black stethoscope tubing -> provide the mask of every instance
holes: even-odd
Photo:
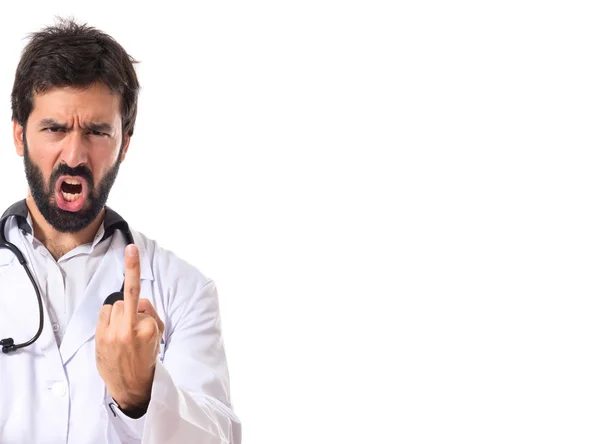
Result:
[[[15,345],[13,338],[5,338],[0,340],[0,344],[2,347],[2,352],[6,354],[28,346],[32,344],[38,339],[42,332],[44,323],[43,308],[43,304],[40,290],[28,266],[25,258],[21,251],[13,244],[7,241],[5,235],[5,225],[8,218],[0,219],[0,249],[5,248],[10,250],[15,255],[19,262],[24,268],[35,290],[37,298],[39,311],[39,326],[37,332],[29,341]],[[119,292],[114,292],[105,299],[104,304],[112,304],[118,300],[123,300],[124,283]],[[133,236],[125,223],[121,230],[125,236],[128,244],[134,244]]]

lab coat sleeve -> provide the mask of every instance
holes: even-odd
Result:
[[[141,442],[146,418],[147,415],[142,416],[141,418],[135,419],[129,417],[122,412],[118,407],[114,399],[107,394],[106,397],[106,404],[108,411],[108,415],[109,419],[112,423],[114,431],[118,438],[120,443],[125,444],[138,444]]]
[[[157,361],[150,403],[144,420],[142,444],[192,443],[207,444],[241,444],[241,425],[231,408],[229,392],[229,378],[221,331],[217,292],[213,281],[198,277],[192,272],[178,280],[171,290],[174,302],[171,309],[169,326],[170,334],[167,339],[163,362]]]

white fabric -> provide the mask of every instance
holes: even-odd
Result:
[[[94,334],[100,308],[106,296],[120,289],[123,282],[125,239],[120,230],[101,243],[102,227],[93,243],[78,247],[55,262],[44,247],[18,229],[15,218],[10,218],[5,231],[6,238],[23,252],[42,291],[45,309],[43,334],[33,345],[8,355],[0,352],[0,443],[72,443],[80,444],[123,443],[166,444],[170,443],[241,444],[241,425],[231,408],[227,365],[221,334],[217,292],[214,283],[190,265],[136,231],[131,231],[140,252],[141,274],[141,297],[149,299],[165,324],[165,344],[156,368],[149,408],[145,416],[139,419],[128,418],[114,406],[96,369]],[[35,292],[23,268],[8,249],[0,249],[0,338],[12,337],[18,343],[29,340],[38,329],[38,310]],[[52,328],[52,323],[62,326],[56,333]]]
[[[48,328],[52,328],[59,346],[67,326],[89,283],[110,245],[110,238],[100,242],[104,234],[104,226],[102,223],[93,241],[75,248],[56,260],[39,240],[35,238],[35,230],[32,229],[33,234],[22,233],[28,241],[23,252],[33,266],[31,270],[37,278],[37,282],[45,283],[46,287],[42,291],[48,311],[51,324]],[[27,219],[30,226],[33,227],[30,214]]]

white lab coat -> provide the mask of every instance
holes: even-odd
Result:
[[[94,335],[100,309],[106,296],[120,289],[124,278],[124,259],[125,237],[119,230],[114,233],[108,250],[69,323],[59,348],[46,309],[42,334],[34,344],[11,354],[0,353],[0,443],[58,443],[91,444],[109,443],[180,444],[188,443],[209,444],[241,444],[241,425],[230,407],[228,370],[221,335],[218,302],[215,285],[193,267],[136,231],[131,230],[140,252],[141,274],[141,297],[149,299],[165,324],[165,345],[157,362],[149,407],[145,416],[137,420],[128,418],[119,410],[110,405],[111,399],[96,369]],[[0,248],[0,338],[13,337],[16,344],[29,340],[38,330],[38,307],[35,292],[23,268],[9,250]],[[23,252],[26,240],[17,225],[14,217],[7,223],[6,236]]]

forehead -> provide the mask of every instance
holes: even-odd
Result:
[[[67,122],[78,121],[102,121],[115,124],[120,120],[120,96],[112,93],[106,85],[100,83],[96,83],[86,88],[80,88],[68,86],[64,87],[55,87],[41,93],[33,93],[33,108],[29,119],[38,120],[52,118]]]

